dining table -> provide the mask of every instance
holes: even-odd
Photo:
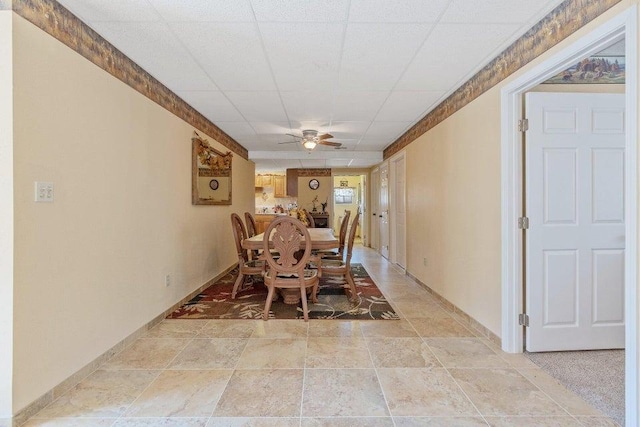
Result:
[[[311,246],[312,250],[323,250],[339,248],[339,239],[334,234],[332,229],[328,228],[308,228],[309,235],[311,239]],[[242,248],[249,250],[262,250],[263,248],[264,233],[260,233],[250,238],[247,238],[242,241]],[[282,294],[284,304],[298,304],[300,300],[300,295],[299,290],[293,289],[281,289],[279,290]],[[305,240],[301,238],[300,248],[304,250]],[[274,247],[271,243],[269,247]]]
[[[328,228],[307,228],[311,239],[311,244],[312,250],[326,250],[339,248],[339,239],[334,234],[332,229]],[[263,249],[263,245],[264,233],[260,233],[250,238],[244,239],[242,243],[243,248],[250,250],[259,250]],[[301,241],[301,249],[304,249],[304,238]]]

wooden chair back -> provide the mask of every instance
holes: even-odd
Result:
[[[345,246],[348,227],[350,216],[350,210],[345,210],[345,214],[340,227],[339,236],[339,245],[338,254],[341,258],[343,255]]]
[[[250,212],[246,212],[244,213],[247,231],[247,234],[249,238],[254,236],[257,234],[256,231],[257,229],[255,220],[253,216]]]
[[[305,210],[304,212],[307,219],[309,229],[310,228],[315,228],[315,222],[313,217],[309,212]]]
[[[272,221],[267,228],[264,234],[263,247],[263,253],[268,264],[275,274],[274,276],[284,276],[294,274],[298,274],[302,277],[305,268],[311,255],[311,239],[308,230],[302,222],[292,217],[286,216],[281,216]],[[304,240],[304,249],[301,257],[299,255],[301,240]],[[270,244],[279,255],[275,257],[270,250]]]
[[[240,216],[235,213],[231,213],[231,220],[237,252],[238,257],[241,264],[243,264],[249,260],[248,251],[242,247],[242,241],[247,238],[247,232]]]
[[[347,245],[347,250],[346,263],[349,267],[352,254],[355,237],[357,231],[360,214],[359,210],[355,216],[353,222],[352,222]]]

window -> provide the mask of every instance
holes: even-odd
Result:
[[[338,187],[334,189],[334,198],[335,204],[353,204],[353,200],[355,196],[355,188],[350,188]]]

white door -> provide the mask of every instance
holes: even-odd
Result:
[[[529,126],[526,136],[526,210],[530,225],[526,235],[526,302],[529,325],[526,331],[526,346],[528,351],[584,350],[624,347],[624,253],[625,249],[624,186],[625,153],[624,148],[624,94],[585,94],[529,93],[526,97],[526,110]]]
[[[371,174],[371,221],[370,225],[371,231],[371,248],[379,251],[379,232],[380,228],[379,223],[379,203],[380,199],[379,194],[380,183],[379,176],[379,169],[375,168]]]
[[[380,186],[379,195],[380,199],[379,208],[380,227],[379,236],[379,240],[380,254],[387,259],[389,258],[389,201],[389,181],[388,164],[384,162],[380,167],[379,174],[380,172]]]
[[[393,232],[393,237],[391,240],[391,246],[393,255],[392,260],[404,269],[406,264],[406,242],[405,244],[406,222],[405,169],[405,157],[402,155],[399,157],[392,159],[392,177],[393,195],[391,205],[393,214],[391,217],[391,225]]]

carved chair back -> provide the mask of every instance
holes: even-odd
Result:
[[[355,237],[357,231],[360,214],[359,210],[355,216],[353,221],[351,225],[351,229],[349,231],[349,236],[347,246],[347,251],[346,262],[347,266],[350,266],[350,262],[352,255],[353,248]]]
[[[292,217],[286,216],[281,216],[272,221],[267,228],[264,234],[263,247],[263,253],[268,264],[273,271],[273,276],[284,275],[299,274],[299,277],[304,277],[304,271],[311,253],[311,239],[308,231],[302,222]],[[270,244],[279,255],[276,258],[270,250]],[[299,251],[304,248],[301,258]],[[304,239],[304,244],[301,248],[301,243]]]
[[[247,233],[244,225],[240,216],[235,213],[231,213],[231,220],[237,252],[240,264],[243,264],[249,260],[248,251],[242,247],[242,241],[247,238]]]
[[[247,231],[247,234],[249,238],[254,236],[257,234],[256,231],[257,229],[255,220],[253,216],[250,212],[246,212],[244,213]]]
[[[305,210],[304,212],[306,216],[309,228],[315,228],[315,222],[313,217],[309,212]]]
[[[339,238],[339,245],[338,254],[341,258],[343,256],[346,240],[346,238],[351,210],[345,210],[345,214],[340,227]]]

